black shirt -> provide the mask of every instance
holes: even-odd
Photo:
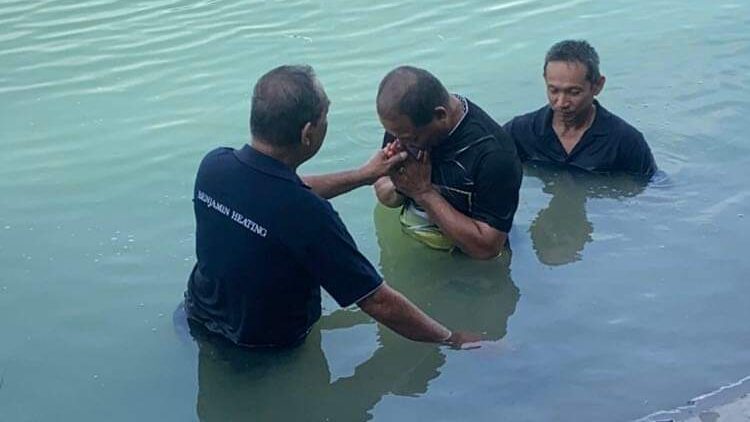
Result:
[[[432,173],[431,178],[434,185],[438,186],[441,194],[456,210],[474,219],[482,221],[503,232],[510,231],[519,200],[519,193],[522,177],[522,168],[513,142],[500,125],[475,104],[466,100],[467,111],[463,119],[448,137],[431,150]],[[383,144],[391,143],[395,138],[386,132]]]
[[[382,278],[357,248],[352,238],[330,203],[312,192],[293,171],[280,162],[246,145],[242,149],[220,148],[211,151],[201,162],[196,179],[193,199],[196,222],[196,244],[197,262],[189,278],[185,301],[189,317],[238,344],[247,345],[289,345],[301,341],[321,315],[320,287],[325,288],[342,308],[355,303],[375,290],[382,282]]]
[[[548,105],[528,114],[515,117],[504,126],[509,135],[513,138],[522,161],[571,165],[588,171],[600,173],[623,172],[650,177],[656,172],[657,168],[651,151],[643,136],[639,131],[619,117],[611,113],[595,100],[596,110],[595,120],[569,154],[564,149],[552,126],[553,111]]]

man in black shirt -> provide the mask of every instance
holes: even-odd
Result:
[[[657,170],[653,156],[642,134],[629,124],[604,108],[595,98],[604,89],[605,77],[600,74],[598,53],[585,41],[566,40],[555,44],[547,53],[544,66],[544,76],[549,104],[536,111],[516,117],[505,125],[505,129],[513,139],[522,161],[563,164],[598,173],[623,172],[650,178]]]
[[[297,167],[317,153],[326,135],[329,100],[310,66],[283,66],[266,73],[257,83],[253,92],[250,122],[252,141],[241,149],[219,148],[208,153],[200,164],[194,188],[197,262],[190,276],[185,297],[185,308],[191,320],[239,345],[248,346],[288,346],[301,342],[321,315],[320,287],[325,288],[342,308],[355,304],[378,321],[404,336],[419,341],[458,344],[473,338],[451,331],[432,319],[386,283],[358,249],[338,215],[326,199],[363,185],[372,183],[405,158],[406,154],[387,158],[382,150],[358,170],[301,179],[296,174]]]
[[[402,206],[402,222],[406,231],[429,246],[441,249],[450,249],[454,245],[471,257],[479,259],[495,258],[504,248],[518,203],[522,169],[512,141],[500,126],[479,107],[464,97],[449,94],[440,81],[426,70],[403,65],[389,72],[380,84],[377,97],[377,109],[380,120],[386,131],[384,142],[390,151],[406,150],[411,155],[403,164],[375,183],[375,190],[380,202],[389,207]]]

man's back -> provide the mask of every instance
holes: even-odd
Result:
[[[236,343],[248,345],[288,345],[302,340],[311,326],[320,316],[320,287],[324,286],[342,306],[348,306],[380,284],[380,277],[359,252],[330,204],[309,190],[294,173],[280,162],[246,146],[242,149],[219,148],[209,153],[201,163],[196,180],[194,202],[196,221],[196,250],[198,261],[190,277],[186,299],[188,315],[211,330],[227,337]],[[332,262],[335,255],[340,261]]]
[[[518,203],[518,197],[522,176],[522,169],[516,156],[514,144],[501,127],[477,105],[467,101],[467,115],[448,140],[434,149],[432,154],[433,168],[433,181],[441,186],[441,193],[456,209],[501,231],[509,233]]]

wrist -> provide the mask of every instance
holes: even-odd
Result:
[[[374,176],[374,175],[365,165],[355,170],[355,177],[357,181],[361,184],[372,185],[378,178]]]
[[[425,189],[415,193],[415,194],[411,195],[414,200],[419,203],[423,204],[433,198],[438,194],[432,185]]]

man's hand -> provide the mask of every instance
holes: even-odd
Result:
[[[387,175],[408,157],[408,152],[397,150],[389,145],[379,150],[371,157],[369,161],[362,166],[359,171],[366,184],[372,184],[380,178]]]
[[[475,349],[481,347],[480,341],[482,340],[481,336],[475,333],[454,331],[448,339],[443,342],[445,344],[450,346],[454,348],[465,349]]]
[[[389,143],[383,148],[386,158],[390,158],[396,154],[405,150],[399,139],[395,139],[395,140]]]
[[[392,172],[393,168],[398,166],[408,157],[408,153],[404,151],[395,151],[392,146],[386,154],[387,147],[379,150],[361,167],[355,170],[349,170],[340,172],[314,176],[303,176],[302,179],[316,194],[326,199],[330,199],[346,192],[364,185],[371,185],[381,178]]]
[[[431,166],[430,155],[428,151],[425,151],[419,159],[411,157],[402,162],[401,166],[396,166],[389,174],[392,181],[395,186],[399,191],[412,198],[416,199],[420,196],[433,191],[434,189],[431,180]]]

